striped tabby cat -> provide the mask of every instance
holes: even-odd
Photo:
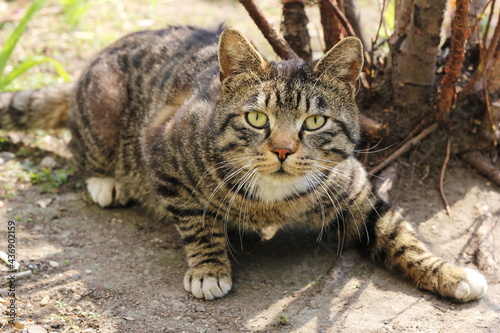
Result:
[[[362,46],[357,38],[345,38],[320,59],[311,63],[294,60],[275,62],[266,61],[240,33],[231,29],[215,32],[189,27],[173,27],[163,30],[139,32],[126,36],[100,53],[85,71],[76,85],[56,86],[34,91],[2,94],[0,98],[0,125],[5,129],[63,127],[68,116],[72,137],[70,147],[86,179],[87,188],[94,201],[102,207],[121,206],[134,198],[157,218],[174,221],[184,242],[189,267],[184,279],[184,288],[196,297],[209,300],[226,295],[232,288],[231,268],[226,237],[228,229],[255,231],[267,226],[306,225],[323,233],[328,232],[359,249],[362,253],[413,282],[417,287],[459,302],[475,300],[485,295],[487,285],[482,275],[473,269],[456,267],[431,254],[417,237],[408,223],[375,194],[363,167],[353,156],[353,151],[360,138],[360,128],[355,100],[355,83],[362,67]]]

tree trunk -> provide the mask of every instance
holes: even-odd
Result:
[[[325,53],[330,49],[337,43],[342,39],[342,26],[340,21],[337,17],[333,10],[333,7],[329,6],[328,1],[326,0],[320,0],[318,2],[323,30],[325,46]]]
[[[392,40],[392,83],[394,94],[394,103],[396,107],[404,109],[415,108],[420,110],[427,101],[430,90],[435,83],[436,61],[440,39],[440,31],[446,4],[446,0],[402,0],[397,15],[397,24],[395,34]]]
[[[303,0],[283,0],[283,12],[282,31],[284,38],[299,57],[306,61],[312,61],[312,50],[310,44],[310,39],[307,28],[308,20],[306,15]]]
[[[344,0],[344,4],[343,7],[345,15],[355,32],[357,37],[361,39],[361,40],[366,51],[367,48],[367,41],[365,40],[364,33],[359,21],[360,15],[359,11],[357,7],[357,0]]]

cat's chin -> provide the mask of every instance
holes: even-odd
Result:
[[[314,183],[314,181],[303,176],[294,175],[284,170],[278,172],[278,171],[265,175],[261,175],[257,181],[253,185],[251,189],[253,196],[257,198],[262,202],[269,204],[287,200],[292,198],[309,192],[318,185]]]

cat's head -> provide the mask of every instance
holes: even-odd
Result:
[[[218,107],[216,119],[218,138],[216,145],[217,152],[228,165],[225,177],[232,177],[263,201],[272,202],[284,199],[292,193],[306,191],[337,167],[342,162],[351,156],[360,135],[358,111],[355,101],[355,86],[363,64],[362,45],[358,38],[346,38],[330,50],[320,59],[311,63],[294,60],[275,62],[267,62],[237,30],[226,29],[221,36],[219,47],[220,74],[222,85],[222,97]]]

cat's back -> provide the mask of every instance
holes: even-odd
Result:
[[[185,84],[181,78],[194,78],[209,68],[213,69],[217,62],[217,46],[221,29],[209,30],[188,26],[173,26],[163,29],[142,31],[130,34],[122,38],[99,53],[91,63],[82,77],[85,82],[98,81],[103,78],[93,74],[101,74],[99,68],[104,62],[109,69],[118,71],[129,85],[132,91],[142,88],[173,88],[167,86],[169,79],[175,77],[175,86]],[[148,93],[141,90],[141,94]],[[149,87],[144,85],[149,83]]]
[[[102,51],[97,58],[117,55],[131,62],[134,68],[139,68],[146,73],[151,69],[148,65],[150,66],[163,60],[167,60],[171,61],[177,58],[194,58],[203,54],[203,50],[211,46],[217,46],[221,29],[209,30],[196,27],[186,26],[171,26],[166,28],[157,30],[149,30],[132,33],[123,37]]]
[[[111,172],[100,165],[110,166],[104,160],[117,159],[131,168],[136,164],[140,164],[140,147],[132,141],[143,135],[145,129],[163,124],[175,113],[177,109],[193,96],[205,99],[211,95],[206,89],[218,76],[217,48],[221,29],[209,30],[186,26],[174,26],[163,29],[137,32],[127,35],[99,53],[83,73],[77,85],[75,100],[69,114],[69,124],[73,137],[70,147],[76,156],[96,155],[91,157],[83,157],[82,160],[95,160],[104,173]],[[97,168],[85,165],[82,169]],[[131,150],[125,146],[135,146]]]

